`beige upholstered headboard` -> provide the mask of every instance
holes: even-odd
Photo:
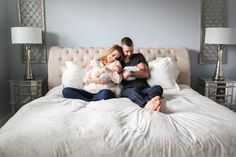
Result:
[[[65,64],[63,63],[66,61],[72,61],[85,67],[89,62],[90,60],[100,53],[104,52],[104,48],[97,48],[91,47],[83,48],[85,47],[71,48],[51,47],[50,52],[49,50],[48,72],[48,83],[49,89],[61,84],[61,75],[62,77],[61,66]],[[158,57],[170,57],[175,62],[177,66],[180,71],[180,74],[177,80],[177,83],[190,85],[190,63],[188,51],[186,48],[137,48],[136,50],[135,48],[135,53],[141,53],[146,57],[147,61],[150,61],[155,59]]]

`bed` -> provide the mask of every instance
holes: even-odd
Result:
[[[49,52],[48,71],[48,81],[49,91],[46,96],[37,99],[23,106],[0,130],[0,156],[3,157],[174,157],[236,157],[236,114],[225,107],[218,104],[205,97],[202,96],[190,88],[190,62],[187,48],[139,48],[135,49],[135,53],[143,53],[146,58],[149,62],[160,57],[170,57],[180,72],[177,78],[179,89],[173,88],[164,89],[164,98],[165,106],[162,112],[156,112],[149,110],[143,109],[126,98],[118,98],[93,102],[87,102],[80,100],[63,98],[61,93],[62,89],[61,80],[62,75],[61,68],[65,61],[71,61],[85,66],[91,58],[105,50],[102,48],[70,48],[52,47]]]

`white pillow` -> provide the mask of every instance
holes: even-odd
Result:
[[[65,87],[79,88],[83,88],[83,80],[85,73],[82,67],[83,66],[81,66],[70,61],[66,61],[65,64],[66,65],[62,67],[62,85]]]
[[[151,85],[161,85],[163,89],[175,88],[179,90],[179,87],[176,81],[177,78],[180,72],[174,64],[172,63],[171,58],[167,57],[163,58],[158,58],[155,60],[151,61],[148,63],[149,65],[151,77],[147,80],[150,86]]]

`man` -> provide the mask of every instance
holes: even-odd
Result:
[[[138,64],[143,63],[145,64],[144,68],[143,68],[138,71],[132,71],[124,70],[122,74],[123,75],[123,79],[122,83],[123,87],[121,94],[123,97],[127,97],[132,101],[140,106],[140,107],[150,109],[156,111],[161,111],[162,105],[163,104],[161,99],[162,93],[163,95],[163,90],[161,86],[157,85],[150,87],[148,83],[147,84],[147,79],[149,76],[149,70],[147,62],[144,56],[140,53],[133,53],[134,45],[133,46],[133,41],[128,37],[124,37],[121,41],[121,45],[123,49],[124,54],[124,58],[122,62],[121,63],[123,68],[127,66],[138,66]],[[132,77],[136,78],[133,80],[127,79],[131,77]]]

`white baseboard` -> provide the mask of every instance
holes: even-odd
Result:
[[[0,120],[0,129],[12,115],[10,112],[9,114],[8,114],[2,118]]]

